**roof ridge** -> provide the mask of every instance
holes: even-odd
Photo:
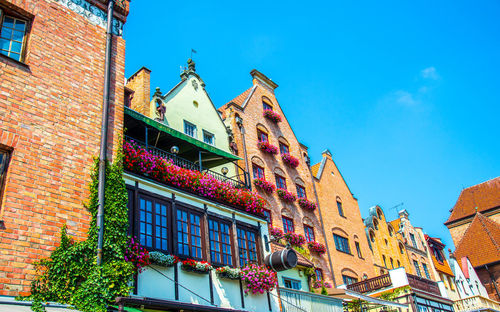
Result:
[[[489,219],[484,216],[479,212],[477,213],[478,219],[484,227],[485,231],[490,239],[496,247],[499,252],[500,250],[500,246],[498,242],[495,239],[490,231],[491,230],[487,227],[490,226],[486,223],[490,222],[497,223],[492,220]],[[484,222],[487,221],[489,222]]]
[[[479,186],[483,184],[485,184],[493,181],[499,179],[500,181],[500,176],[493,178],[482,182],[465,188],[463,189],[462,190],[462,191],[465,190]]]

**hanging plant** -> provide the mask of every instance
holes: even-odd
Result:
[[[309,249],[310,250],[317,253],[322,254],[324,254],[326,251],[326,246],[318,242],[312,241],[314,242],[310,242],[307,244]]]
[[[238,268],[232,268],[228,266],[223,266],[225,267],[220,267],[216,269],[216,274],[220,277],[222,278],[231,279],[235,280],[240,278],[241,276],[241,270]]]
[[[204,261],[197,261],[192,259],[188,259],[183,261],[182,260],[182,265],[181,267],[183,270],[197,273],[202,274],[207,274],[214,268],[208,262]]]
[[[299,247],[303,245],[306,241],[304,236],[300,234],[297,234],[293,232],[289,232],[284,234],[284,239],[293,246],[297,246]]]
[[[129,241],[125,250],[124,257],[125,261],[132,263],[135,268],[140,273],[144,267],[150,264],[150,256],[147,250],[141,246],[139,242],[136,238],[132,237]]]
[[[269,194],[273,193],[276,187],[275,186],[275,185],[268,181],[267,181],[263,178],[259,178],[253,180],[255,186],[260,189]]]
[[[276,123],[279,122],[283,121],[282,120],[281,116],[279,114],[272,110],[266,109],[265,111],[264,109],[263,116],[266,118]]]
[[[241,269],[242,280],[246,285],[245,293],[251,292],[253,294],[262,294],[267,291],[272,291],[277,285],[277,274],[273,271],[265,266],[259,266],[255,264],[250,264]]]
[[[299,164],[299,160],[295,157],[289,154],[290,153],[284,153],[286,154],[282,154],[282,159],[285,164],[292,168],[297,168]]]
[[[277,240],[282,239],[284,234],[283,231],[279,228],[270,226],[269,228],[269,232],[272,237]]]
[[[154,251],[149,253],[150,257],[150,262],[159,266],[167,267],[171,267],[180,262],[180,260],[177,256],[173,255],[166,255],[158,251]]]
[[[275,146],[266,141],[262,141],[264,142],[258,142],[258,145],[257,145],[260,150],[264,152],[272,155],[276,155],[278,152],[278,148]]]
[[[283,189],[278,189],[277,191],[277,195],[283,200],[287,202],[293,202],[297,199],[295,195],[288,191]]]
[[[299,198],[298,201],[299,206],[306,210],[313,211],[317,208],[317,207],[316,203],[310,201],[305,198]]]

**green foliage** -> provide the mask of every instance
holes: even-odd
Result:
[[[347,303],[345,311],[346,310],[350,312],[362,312],[363,310],[363,304],[366,304],[367,302],[363,300],[359,300],[353,300]]]
[[[328,293],[326,287],[323,285],[321,288],[321,294],[324,295],[328,295]]]
[[[312,257],[309,250],[305,248],[298,246],[292,246],[293,249],[298,252],[302,255],[307,259],[312,260]]]
[[[98,202],[98,161],[95,160],[90,187],[90,198],[86,207],[92,216],[87,241],[75,242],[68,236],[66,225],[61,230],[61,236],[60,245],[52,253],[49,258],[43,259],[34,265],[38,274],[31,284],[31,295],[20,300],[33,300],[32,310],[38,312],[46,311],[42,303],[50,301],[68,304],[84,312],[104,312],[109,304],[118,296],[127,296],[131,290],[131,281],[135,272],[134,266],[124,260],[124,253],[129,239],[127,235],[128,223],[127,194],[125,184],[122,176],[123,170],[122,157],[120,154],[114,164],[106,164],[106,172],[104,218],[103,263],[100,267],[96,265],[97,240],[97,230],[96,221]]]

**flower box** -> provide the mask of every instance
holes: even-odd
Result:
[[[286,190],[282,189],[278,189],[277,191],[277,195],[284,201],[288,202],[292,202],[296,201],[296,197],[295,195],[291,193]]]
[[[220,267],[216,269],[216,274],[221,278],[231,279],[235,280],[240,279],[241,275],[241,270],[238,268],[232,268],[228,266],[223,266],[225,267]]]
[[[272,110],[266,109],[265,111],[264,109],[263,116],[266,118],[276,123],[279,122],[283,121],[282,120],[281,116],[279,114]]]
[[[131,172],[147,176],[152,179],[157,181],[198,195],[203,197],[221,202],[241,209],[248,212],[261,215],[266,201],[258,194],[245,189],[237,189],[227,182],[222,182],[208,174],[202,173],[198,171],[182,168],[172,164],[172,162],[164,158],[152,154],[144,148],[133,142],[124,142],[123,148],[124,154],[124,169]]]
[[[282,238],[284,234],[282,230],[280,228],[274,227],[270,226],[272,227],[269,227],[269,233],[273,238],[278,240]]]
[[[258,188],[264,191],[269,194],[273,193],[276,187],[275,186],[275,185],[268,181],[262,178],[257,178],[259,179],[254,179],[254,185]]]
[[[310,201],[305,198],[299,198],[298,201],[299,206],[306,210],[313,211],[317,208],[317,207],[316,203]]]
[[[299,160],[295,157],[289,154],[290,153],[286,153],[282,155],[282,159],[285,164],[292,168],[297,168],[299,164]]]
[[[318,242],[309,242],[308,245],[309,250],[320,254],[324,254],[326,251],[326,246]]]
[[[213,268],[208,262],[204,261],[197,261],[192,259],[188,259],[183,261],[181,267],[183,270],[197,273],[202,274],[208,274]]]
[[[145,248],[141,246],[138,240],[132,237],[129,241],[124,254],[124,260],[131,263],[138,272],[141,272],[144,267],[150,264],[150,257],[149,253]]]
[[[264,292],[271,291],[277,286],[277,274],[273,271],[265,266],[259,266],[255,264],[250,264],[241,269],[241,279],[246,285],[245,293],[251,292],[253,294],[263,294]]]
[[[304,236],[302,235],[291,232],[287,232],[289,233],[285,233],[283,237],[290,245],[295,246],[302,246],[306,241]]]
[[[275,146],[266,141],[262,142],[259,142],[258,144],[258,148],[262,151],[269,154],[274,155],[276,155],[278,152],[278,148]]]
[[[180,260],[177,256],[173,255],[166,255],[163,253],[158,251],[154,251],[149,253],[150,255],[150,260],[151,264],[154,264],[160,266],[167,267],[171,267],[177,264]]]
[[[323,280],[316,280],[315,282],[314,280],[312,287],[316,289],[325,287],[326,288],[332,288],[332,285],[330,283],[322,281]]]

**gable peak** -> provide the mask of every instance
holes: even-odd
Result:
[[[254,85],[259,84],[273,91],[274,91],[274,89],[278,87],[278,85],[265,75],[259,71],[255,69],[253,69],[250,73],[253,79],[253,83]]]

